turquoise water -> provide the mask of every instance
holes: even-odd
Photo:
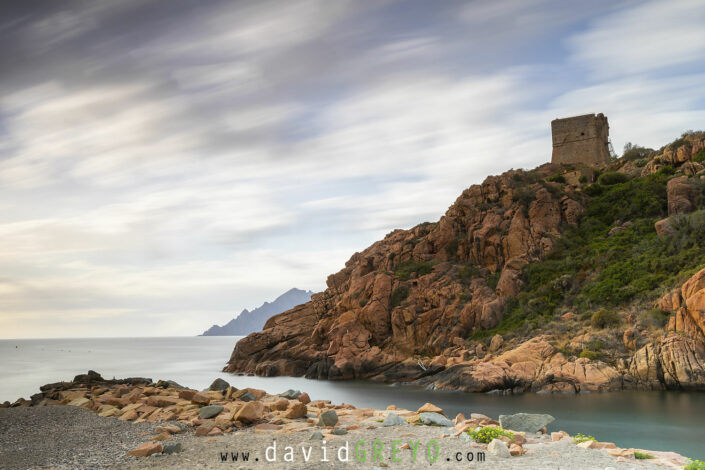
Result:
[[[705,459],[705,393],[647,392],[600,393],[577,395],[543,395],[529,394],[505,396],[438,391],[363,382],[329,382],[287,377],[264,378],[232,375],[220,372],[231,352],[237,337],[180,337],[176,338],[140,338],[0,340],[0,401],[13,401],[20,396],[28,397],[45,383],[69,379],[90,369],[98,371],[106,378],[135,376],[174,380],[185,386],[201,389],[206,387],[217,377],[222,377],[238,388],[250,386],[276,393],[292,388],[308,392],[312,399],[329,399],[336,403],[347,403],[359,406],[383,408],[390,404],[414,410],[427,401],[442,407],[448,414],[479,412],[493,417],[514,412],[539,412],[552,414],[557,419],[548,429],[593,435],[600,440],[612,441],[621,446],[675,451],[692,458]]]

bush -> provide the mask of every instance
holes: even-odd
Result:
[[[487,285],[493,290],[495,290],[498,284],[499,280],[501,276],[501,272],[498,271],[498,272],[491,274],[487,276],[486,281]]]
[[[696,460],[692,460],[685,465],[684,470],[705,470],[705,463],[704,461]]]
[[[647,160],[645,159],[640,159],[635,162],[635,166],[639,168],[643,168],[647,164]]]
[[[653,459],[654,457],[653,455],[643,452],[636,450],[634,452],[635,459]]]
[[[464,281],[468,281],[475,277],[479,276],[479,269],[477,266],[469,264],[458,268],[458,277]]]
[[[584,184],[588,182],[588,179],[586,175],[581,175],[579,178],[579,182],[582,184]]]
[[[596,360],[600,358],[601,358],[601,354],[595,351],[589,350],[584,350],[580,353],[579,357],[582,358],[586,358],[590,360]]]
[[[556,174],[547,178],[547,181],[552,182],[554,182],[564,184],[566,183],[566,180],[564,176],[560,174]]]
[[[705,148],[701,148],[692,158],[692,160],[695,162],[700,162],[698,163],[705,161]]]
[[[409,292],[409,288],[404,285],[400,285],[393,291],[391,296],[390,303],[391,309],[401,304],[408,296]]]
[[[628,181],[629,179],[627,175],[623,173],[615,172],[609,172],[603,174],[598,178],[598,182],[600,185],[607,186],[624,183]]]
[[[626,161],[636,160],[641,159],[649,155],[654,149],[645,148],[637,145],[632,145],[631,143],[627,143],[624,147],[624,151],[622,157]]]
[[[574,443],[578,444],[584,442],[590,441],[594,441],[596,440],[593,436],[589,435],[585,435],[578,433],[573,438]]]
[[[595,328],[601,329],[608,327],[618,326],[620,322],[620,318],[615,312],[606,310],[603,309],[594,313],[591,318],[591,325]]]
[[[512,440],[514,439],[514,434],[510,432],[498,427],[489,426],[483,428],[478,431],[468,431],[468,433],[473,440],[479,443],[483,443],[488,444],[494,439],[504,436]]]
[[[399,264],[396,268],[394,272],[395,276],[401,280],[405,281],[411,278],[412,274],[416,273],[417,276],[422,276],[431,273],[433,269],[433,262],[423,262],[417,263],[412,261],[408,261]]]
[[[531,203],[535,198],[535,190],[529,187],[522,187],[515,192],[512,197],[513,202],[517,203],[522,209],[525,215],[528,215],[528,210]]]

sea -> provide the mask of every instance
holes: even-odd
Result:
[[[363,407],[386,408],[390,404],[413,410],[428,402],[438,405],[452,418],[457,414],[482,413],[492,417],[519,412],[552,414],[556,419],[549,427],[549,431],[564,430],[571,434],[581,433],[593,436],[601,441],[615,442],[618,446],[678,452],[691,458],[705,459],[705,392],[625,392],[539,395],[530,393],[504,396],[450,391],[432,391],[417,387],[384,384],[361,381],[322,381],[291,377],[260,377],[221,373],[239,337],[159,337],[155,338],[101,338],[0,340],[0,401],[13,401],[37,393],[42,384],[72,379],[76,375],[92,369],[100,373],[105,378],[146,377],[154,380],[169,379],[194,389],[205,389],[219,376],[237,388],[254,387],[276,394],[292,388],[308,392],[312,399],[328,399],[337,404],[345,403]]]

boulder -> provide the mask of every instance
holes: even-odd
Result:
[[[128,452],[127,453],[128,456],[146,457],[156,453],[160,453],[163,451],[163,447],[161,443],[157,442],[148,442],[142,444]]]
[[[199,409],[199,417],[202,419],[209,419],[214,417],[221,413],[224,409],[223,405],[209,405]]]
[[[441,408],[434,405],[430,403],[426,403],[417,410],[417,413],[423,413],[425,412],[436,413],[440,414],[445,415],[445,414]]]
[[[448,427],[453,427],[453,424],[451,420],[439,413],[431,412],[423,412],[418,414],[418,418],[420,423],[427,425],[441,426]]]
[[[285,398],[281,398],[275,402],[271,405],[272,410],[283,411],[287,409],[289,405],[289,401]]]
[[[302,393],[303,392],[297,390],[289,389],[279,395],[279,396],[290,400],[297,399]]]
[[[299,395],[297,399],[302,403],[305,404],[307,404],[311,402],[311,400],[308,394],[309,393],[304,392]]]
[[[293,402],[289,408],[286,412],[284,416],[289,419],[297,419],[305,417],[307,413],[307,409],[306,405],[300,402]]]
[[[509,449],[506,443],[501,440],[497,439],[493,439],[487,446],[487,452],[491,455],[500,458],[510,458],[511,454]]]
[[[200,405],[208,405],[210,402],[210,398],[209,398],[205,395],[202,393],[197,393],[192,396],[191,401],[192,403]]]
[[[318,426],[333,426],[338,423],[338,418],[337,414],[335,410],[328,410],[323,412],[319,415]]]
[[[258,401],[251,401],[244,404],[237,412],[234,417],[235,420],[245,423],[253,423],[261,419],[264,411],[264,407],[262,403]]]
[[[381,425],[385,427],[392,426],[396,426],[407,425],[408,423],[403,419],[394,413],[390,411],[387,415]]]
[[[220,378],[216,378],[209,387],[208,390],[213,391],[220,391],[222,392],[227,390],[230,386],[230,384],[226,381]]]
[[[322,440],[323,438],[323,434],[319,431],[314,431],[311,435],[309,439],[310,440]]]
[[[502,428],[515,431],[530,432],[534,433],[539,431],[555,420],[555,418],[547,414],[536,414],[518,413],[516,414],[499,416],[499,421]]]

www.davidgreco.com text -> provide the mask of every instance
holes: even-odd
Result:
[[[442,455],[439,444],[436,440],[431,440],[425,444],[420,441],[412,441],[394,440],[386,444],[380,440],[374,440],[370,442],[359,440],[352,445],[348,440],[344,444],[334,448],[326,446],[327,442],[323,439],[320,446],[280,446],[275,439],[264,451],[263,459],[248,451],[232,451],[220,452],[220,462],[241,462],[252,461],[281,462],[312,461],[328,462],[332,461],[347,462],[377,462],[388,461],[399,462],[408,461],[413,462],[424,459],[433,464],[440,459],[450,462],[485,462],[485,453],[481,451],[452,452],[447,455]],[[401,452],[407,448],[403,444],[408,444],[409,453]],[[316,455],[312,455],[315,449]]]

